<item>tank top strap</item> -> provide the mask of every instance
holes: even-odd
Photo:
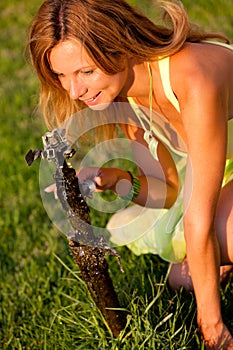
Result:
[[[152,122],[149,121],[148,118],[140,108],[134,101],[133,98],[129,97],[128,100],[138,119],[142,128],[144,131],[144,138],[148,145],[148,147],[154,159],[158,160],[157,150],[158,144],[158,140],[153,137],[153,133],[155,133],[155,130],[153,126]]]
[[[160,141],[166,145],[176,154],[183,157],[184,155],[186,156],[185,152],[175,149],[165,135],[161,127],[157,126],[153,123],[153,108],[152,104],[153,90],[153,80],[151,67],[149,61],[147,64],[150,82],[149,97],[149,119],[131,97],[128,97],[128,100],[136,115],[144,131],[144,138],[148,145],[149,150],[155,159],[158,160],[157,149],[158,145],[158,141]]]
[[[166,96],[171,103],[176,109],[180,114],[180,108],[179,103],[175,95],[172,90],[170,80],[170,58],[169,56],[167,57],[163,57],[159,58],[158,62],[163,88]],[[212,41],[208,40],[204,40],[203,43],[207,43],[224,47],[228,49],[233,50],[233,45],[228,44],[223,42]]]
[[[208,40],[204,40],[201,42],[211,44],[224,47],[225,48],[229,49],[233,51],[233,46],[232,44],[224,43],[226,42],[212,41]]]
[[[161,78],[164,91],[165,94],[168,99],[180,114],[180,108],[179,103],[177,99],[172,90],[170,82],[170,57],[168,56],[169,57],[162,58],[158,60],[158,64],[160,72],[160,76]]]

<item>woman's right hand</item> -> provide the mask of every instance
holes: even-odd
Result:
[[[95,192],[102,192],[106,190],[111,190],[119,195],[123,197],[127,195],[131,188],[131,178],[128,172],[117,168],[109,168],[87,167],[83,167],[79,170],[76,170],[76,175],[81,183],[79,184],[84,184],[87,180],[91,180],[95,183],[96,187]],[[44,191],[48,193],[54,192],[55,199],[58,199],[57,190],[56,184],[55,183],[45,187]]]
[[[91,180],[95,182],[96,186],[96,191],[101,192],[107,190],[111,190],[121,196],[127,195],[131,188],[131,180],[130,176],[128,172],[117,168],[109,168],[87,167],[82,167],[77,173],[77,175],[81,184],[87,180]]]

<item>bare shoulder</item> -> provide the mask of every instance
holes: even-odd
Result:
[[[201,94],[204,89],[211,89],[224,91],[228,91],[229,95],[233,95],[233,50],[217,45],[205,43],[188,43],[183,49],[171,57],[170,69],[171,83],[174,93],[178,96],[183,97],[188,91],[197,89]]]
[[[180,77],[196,79],[203,77],[211,79],[215,79],[217,77],[219,81],[226,79],[233,76],[233,50],[228,49],[221,46],[212,44],[204,43],[189,43],[180,51],[171,57],[171,70],[174,81],[180,80]]]

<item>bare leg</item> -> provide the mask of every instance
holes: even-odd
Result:
[[[183,287],[188,291],[193,291],[193,286],[191,277],[188,266],[187,260],[185,259],[182,263],[176,264],[172,264],[168,278],[168,280],[170,287],[174,290],[178,290],[182,287]],[[226,265],[220,267],[220,282],[223,283],[227,282],[230,277],[232,276],[233,272],[233,265]]]
[[[221,262],[223,264],[233,264],[233,180],[222,189],[220,197],[218,203],[216,214],[216,218],[215,222],[216,226],[217,238],[220,246]]]
[[[182,287],[183,287],[188,291],[193,291],[193,285],[191,277],[188,266],[187,259],[185,259],[182,263],[174,264],[172,264],[170,270],[168,278],[168,282],[170,286],[173,290],[178,290]]]

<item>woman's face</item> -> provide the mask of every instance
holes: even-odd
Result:
[[[70,95],[71,99],[83,101],[88,106],[93,109],[104,109],[121,93],[126,83],[128,73],[126,69],[122,72],[112,75],[108,75],[101,70],[96,65],[88,55],[81,43],[70,40],[69,40],[58,43],[50,52],[49,59],[51,69],[57,76],[62,86]]]

